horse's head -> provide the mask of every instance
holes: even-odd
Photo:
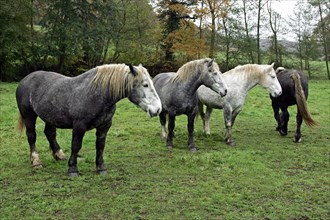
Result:
[[[274,69],[273,68],[274,63],[270,65],[266,65],[264,72],[264,74],[262,74],[262,77],[260,81],[260,85],[268,90],[272,97],[277,97],[281,95],[282,93],[282,89],[280,84],[278,80]]]
[[[135,67],[131,65],[129,65],[130,70],[130,74],[132,74],[134,78],[133,85],[128,95],[128,99],[132,102],[140,107],[145,111],[147,112],[150,117],[152,117],[158,115],[161,111],[162,110],[161,103],[160,99],[155,89],[152,81],[147,70],[140,64],[139,66]]]
[[[217,63],[213,60],[215,59],[208,59],[210,58],[204,60],[203,67],[201,76],[202,76],[203,85],[207,86],[208,87],[217,93],[221,95],[221,97],[225,96],[227,93],[227,86],[223,79],[224,78],[220,75],[222,74]]]

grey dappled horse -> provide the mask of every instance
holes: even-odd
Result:
[[[294,137],[294,142],[301,142],[301,127],[303,119],[307,125],[311,127],[317,125],[307,108],[308,88],[308,79],[306,75],[304,75],[302,71],[296,70],[289,70],[279,67],[276,71],[277,76],[280,83],[282,87],[282,95],[278,97],[270,97],[272,101],[272,107],[274,112],[274,116],[277,122],[277,126],[276,130],[282,135],[287,135],[289,117],[288,106],[297,105],[297,110],[296,121],[297,125]],[[281,110],[281,113],[278,112]]]
[[[235,68],[222,74],[224,80],[228,87],[228,94],[223,98],[213,91],[206,87],[202,86],[198,89],[199,108],[199,112],[203,121],[204,133],[210,134],[209,122],[213,108],[219,109],[223,109],[224,118],[226,130],[224,141],[228,144],[234,147],[235,143],[232,137],[231,130],[234,124],[236,117],[243,108],[248,91],[258,84],[267,89],[271,94],[271,96],[276,97],[281,94],[282,90],[272,65],[268,65],[246,64]],[[203,110],[203,105],[206,105],[206,114]]]
[[[135,67],[131,65],[119,64],[110,64],[96,67],[76,77],[67,77],[53,72],[37,71],[30,74],[23,79],[18,86],[16,92],[16,97],[20,115],[18,127],[22,130],[25,125],[26,133],[30,147],[30,158],[33,166],[42,166],[41,162],[35,146],[36,138],[35,124],[38,116],[45,122],[45,127],[44,132],[48,140],[55,159],[60,160],[65,160],[65,155],[56,140],[56,128],[72,128],[72,138],[71,155],[68,163],[70,176],[78,176],[77,159],[78,153],[82,146],[82,140],[86,131],[96,128],[96,169],[97,173],[106,173],[106,167],[103,160],[103,154],[107,132],[111,126],[112,122],[112,118],[116,109],[116,102],[128,96],[130,101],[139,106],[151,116],[155,116],[161,112],[161,103],[148,72],[142,65]]]
[[[196,151],[193,134],[194,130],[194,120],[198,110],[197,104],[198,102],[196,90],[202,85],[209,87],[221,96],[225,96],[227,92],[227,87],[223,80],[217,63],[212,59],[206,58],[204,59],[191,61],[181,66],[177,72],[161,73],[159,74],[153,79],[156,90],[161,100],[162,106],[162,111],[159,115],[162,128],[162,137],[166,139],[166,131],[165,127],[166,121],[166,114],[168,114],[168,124],[167,147],[172,150],[173,146],[173,139],[175,123],[175,118],[177,115],[186,114],[188,117],[188,146],[192,151]]]

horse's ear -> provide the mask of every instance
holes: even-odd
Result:
[[[140,62],[139,67],[143,67],[141,63]]]
[[[131,72],[134,76],[137,76],[138,75],[135,69],[134,70],[134,66],[132,64],[128,64],[129,67]]]
[[[267,66],[267,71],[271,71],[272,70],[274,66],[274,61],[271,65],[270,64],[268,68]]]
[[[208,67],[211,67],[213,65],[214,59],[213,57],[211,60],[211,61],[208,62]]]

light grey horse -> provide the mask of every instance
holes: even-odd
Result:
[[[229,88],[226,96],[222,97],[205,86],[201,86],[198,90],[199,108],[199,112],[202,118],[203,122],[204,131],[206,134],[210,134],[209,122],[213,108],[220,109],[224,109],[224,118],[226,129],[225,142],[233,147],[235,144],[231,134],[231,129],[234,124],[236,117],[243,108],[248,91],[258,84],[267,89],[273,97],[278,97],[282,92],[281,86],[277,78],[272,65],[267,65],[247,64],[242,66],[238,66],[235,68],[222,74],[224,80]],[[203,110],[203,104],[207,106],[205,114]]]
[[[227,92],[227,87],[223,80],[217,63],[212,59],[206,58],[204,59],[191,61],[183,65],[176,73],[172,72],[158,74],[153,80],[154,82],[155,88],[160,98],[162,105],[162,111],[159,115],[162,128],[162,138],[166,139],[166,131],[165,127],[166,121],[166,114],[168,114],[169,121],[168,126],[167,145],[168,149],[173,149],[173,139],[175,123],[175,118],[177,115],[186,114],[188,118],[188,146],[191,151],[196,151],[197,148],[194,142],[194,138],[193,134],[194,130],[194,120],[198,110],[197,90],[202,84],[210,88],[221,97],[225,96]]]
[[[30,147],[30,156],[31,162],[34,167],[38,167],[42,166],[40,159],[35,146],[36,140],[36,132],[35,130],[36,120],[38,116],[45,122],[45,127],[44,132],[48,140],[55,159],[60,160],[64,160],[65,156],[56,139],[56,128],[72,128],[72,138],[71,155],[68,163],[70,176],[78,176],[77,159],[78,153],[82,146],[83,137],[86,131],[96,128],[96,169],[97,173],[106,173],[106,168],[103,159],[103,154],[107,133],[112,123],[112,118],[116,109],[116,103],[123,98],[128,97],[130,101],[139,106],[151,116],[155,116],[161,112],[161,103],[148,72],[142,65],[135,67],[131,65],[119,64],[111,64],[96,67],[76,77],[66,77],[57,73],[41,71],[34,72],[25,77],[18,86],[16,92],[16,98],[20,116],[18,125],[21,131],[26,126],[26,133]]]

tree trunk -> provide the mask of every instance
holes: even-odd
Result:
[[[251,39],[250,39],[248,26],[247,19],[246,4],[245,0],[243,0],[243,7],[244,19],[245,29],[247,41],[249,46],[248,50],[249,56],[249,61],[250,63],[254,63],[254,60],[253,53],[250,46],[251,44]]]
[[[324,51],[326,64],[327,72],[328,79],[330,80],[329,63],[327,46],[325,30],[324,25],[323,17],[321,8],[321,4],[319,0],[318,2],[318,6],[320,15],[321,22],[322,36]]]
[[[260,42],[260,28],[261,12],[261,1],[263,0],[259,0],[258,2],[258,6],[257,23],[257,49],[256,47],[257,51],[257,63],[260,64],[261,64],[261,59]]]
[[[215,20],[214,7],[213,9],[211,5],[210,4],[211,18],[211,39],[209,55],[210,58],[214,58],[214,54],[215,40],[215,36],[216,32],[215,27]]]

